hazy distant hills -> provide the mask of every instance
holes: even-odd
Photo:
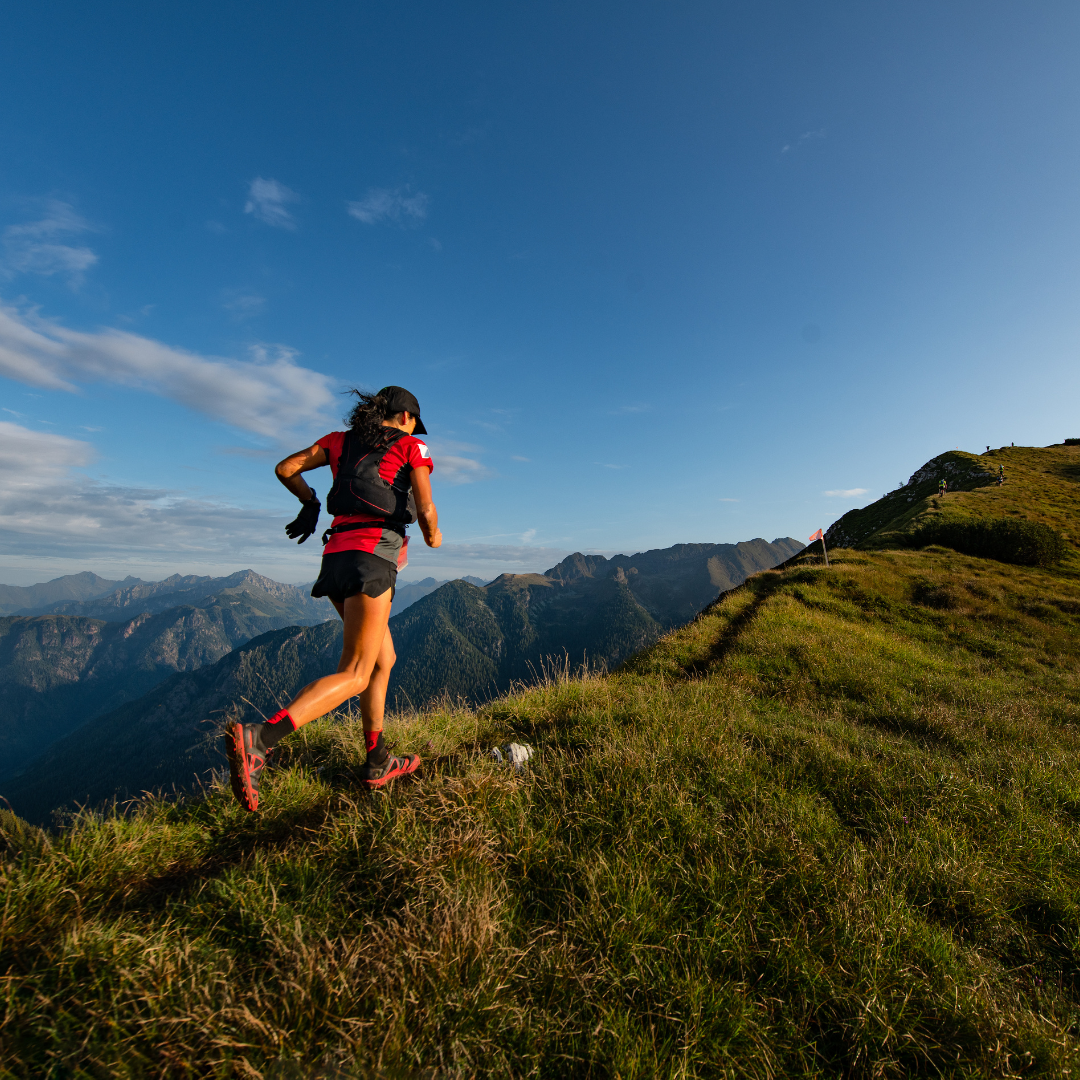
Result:
[[[761,539],[735,545],[686,545],[611,559],[575,554],[542,575],[505,575],[483,588],[462,580],[443,583],[390,621],[399,658],[391,686],[393,701],[421,704],[444,693],[475,699],[487,697],[516,678],[529,678],[547,655],[614,665],[676,625],[687,621],[725,590],[795,554],[803,545],[785,538],[770,544]],[[274,630],[204,666],[172,675],[142,696],[69,733],[19,775],[0,782],[0,791],[23,817],[44,822],[54,807],[192,781],[195,774],[225,763],[209,736],[231,710],[252,720],[274,712],[307,682],[336,668],[343,629],[337,618],[321,625]]]
[[[92,599],[107,594],[121,587],[141,583],[139,579],[130,576],[123,581],[116,581],[102,578],[90,572],[68,575],[47,582],[23,587],[0,584],[0,616],[12,614],[40,614],[53,604]]]
[[[189,575],[175,575],[156,582],[129,579],[110,592],[82,600],[61,600],[40,608],[20,610],[14,614],[52,614],[88,617],[114,621],[145,613],[159,613],[178,606],[197,604],[210,598],[236,591],[255,591],[260,593],[262,605],[295,611],[299,621],[312,621],[335,617],[336,613],[326,599],[311,599],[308,588],[280,583],[249,570],[243,570],[223,578]]]
[[[128,585],[97,599],[61,602],[64,611],[112,612],[113,621],[80,613],[0,617],[0,778],[12,775],[61,737],[103,713],[138,698],[172,674],[210,665],[253,637],[284,626],[316,624],[337,616],[326,600],[313,601],[304,590],[245,571],[225,578],[169,579],[165,582]]]
[[[443,693],[475,700],[505,690],[513,680],[530,679],[546,658],[566,656],[572,665],[587,663],[613,667],[675,626],[686,623],[724,591],[736,586],[753,573],[771,568],[800,551],[804,546],[789,537],[769,543],[761,539],[735,544],[687,544],[609,559],[575,553],[544,574],[504,575],[482,589],[460,581],[450,582],[417,602],[390,622],[399,659],[391,679],[390,697],[394,706],[421,705]]]

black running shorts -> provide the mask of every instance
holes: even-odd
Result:
[[[391,589],[391,599],[396,585],[397,567],[387,560],[367,552],[348,550],[323,555],[319,577],[311,589],[312,598],[327,597],[333,601],[342,602],[349,596],[362,594],[375,598]]]

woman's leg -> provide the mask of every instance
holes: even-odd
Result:
[[[368,688],[359,695],[363,727],[366,732],[377,732],[382,730],[385,710],[385,701],[390,673],[396,661],[396,652],[394,648],[391,634],[388,627],[377,660],[369,679]],[[340,617],[344,620],[344,603],[330,598],[330,601],[338,612]]]
[[[352,697],[364,694],[377,664],[384,657],[385,643],[389,641],[388,625],[392,590],[388,589],[381,596],[374,598],[361,594],[347,597],[340,609],[344,623],[344,637],[342,654],[337,673],[318,679],[304,687],[288,706],[288,712],[297,728],[333,710]],[[381,692],[385,700],[385,679]],[[379,727],[382,719],[380,704]]]
[[[370,675],[367,687],[359,696],[364,732],[380,732],[383,727],[386,694],[391,670],[397,658],[390,631],[387,627],[376,663]]]

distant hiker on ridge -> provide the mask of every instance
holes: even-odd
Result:
[[[418,520],[427,546],[437,548],[443,543],[429,484],[433,464],[426,444],[413,436],[426,433],[416,398],[402,387],[387,386],[374,395],[353,391],[359,400],[348,417],[349,431],[329,433],[309,448],[290,455],[276,466],[276,476],[303,503],[299,516],[285,528],[289,537],[303,543],[316,530],[321,503],[300,474],[330,464],[334,480],[326,505],[335,518],[325,535],[321,570],[310,595],[329,598],[344,621],[343,650],[337,673],[319,679],[304,687],[290,704],[263,724],[230,722],[225,735],[234,794],[247,811],[257,811],[259,783],[270,748],[297,728],[328,713],[352,697],[359,695],[367,752],[362,783],[373,789],[396,777],[414,772],[421,762],[417,755],[391,756],[383,743],[382,731],[388,679],[396,657],[388,623],[398,570],[407,565],[406,525]]]

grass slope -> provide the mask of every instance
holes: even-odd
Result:
[[[9,817],[0,826],[7,848],[0,860],[0,1058],[7,1076],[192,1076],[955,1077],[1075,1075],[1080,1055],[1080,585],[1074,556],[1057,569],[1025,569],[930,547],[924,550],[836,551],[829,570],[808,553],[784,569],[759,574],[611,676],[557,679],[474,710],[431,710],[390,724],[397,747],[424,755],[423,774],[370,797],[356,783],[363,738],[353,717],[328,717],[285,742],[259,815],[243,815],[223,789],[189,802],[144,802],[127,818],[85,816],[52,839]],[[539,748],[534,767],[519,776],[495,766],[485,750],[514,736]]]

